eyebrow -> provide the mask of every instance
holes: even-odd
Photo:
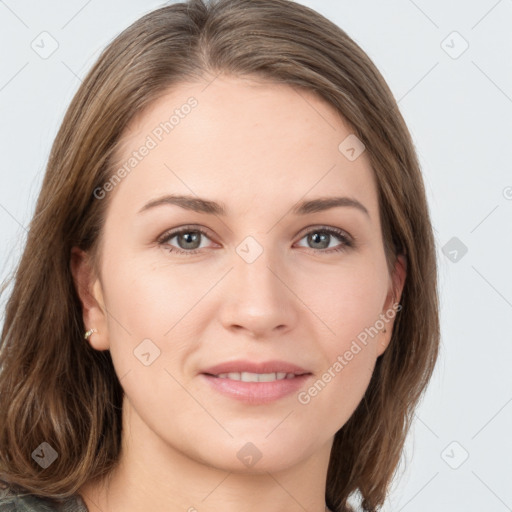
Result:
[[[165,196],[152,200],[143,206],[138,213],[141,213],[153,208],[163,205],[176,205],[182,208],[200,213],[223,216],[227,216],[227,210],[224,204],[206,199],[188,195],[165,195]],[[292,209],[293,215],[304,215],[323,211],[337,207],[351,207],[363,212],[366,216],[370,217],[369,213],[365,206],[357,200],[349,197],[321,197],[315,199],[304,201],[295,205]]]

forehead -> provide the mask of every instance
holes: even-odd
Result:
[[[132,121],[123,135],[117,155],[117,168],[125,167],[129,173],[116,188],[115,195],[139,208],[147,201],[165,193],[179,193],[211,198],[227,205],[227,215],[235,215],[252,207],[282,204],[284,200],[291,205],[304,198],[331,195],[342,195],[355,198],[364,203],[373,219],[378,218],[376,182],[365,151],[356,159],[349,159],[343,151],[354,132],[334,107],[312,92],[282,84],[245,78],[220,76],[211,82],[183,83],[175,86]]]

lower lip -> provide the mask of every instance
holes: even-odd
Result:
[[[272,402],[299,390],[313,374],[305,374],[289,379],[285,379],[268,382],[248,382],[232,380],[228,378],[221,378],[206,374],[201,374],[201,377],[208,381],[214,389],[224,395],[253,405],[264,404]]]

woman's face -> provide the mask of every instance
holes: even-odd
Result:
[[[209,83],[182,84],[157,101],[130,126],[123,139],[114,180],[95,193],[99,200],[110,200],[102,237],[100,278],[93,287],[99,306],[85,310],[86,326],[99,329],[88,341],[95,349],[109,349],[125,395],[124,409],[129,408],[133,433],[165,450],[176,450],[190,458],[220,468],[242,471],[254,465],[254,471],[286,468],[318,452],[329,453],[334,434],[346,423],[365,393],[377,359],[389,341],[404,278],[403,268],[398,266],[395,290],[387,270],[380,225],[376,182],[366,153],[333,108],[312,94],[286,86],[222,76]],[[265,377],[269,382],[245,382],[236,379],[258,379],[257,373],[276,373]],[[281,380],[282,372],[307,374]],[[234,363],[233,368],[211,368],[224,363]],[[206,376],[239,372],[243,375]],[[302,369],[295,373],[288,364]],[[273,360],[276,366],[263,366]]]

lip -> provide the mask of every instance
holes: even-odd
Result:
[[[213,366],[201,371],[202,374],[217,375],[223,373],[237,372],[264,373],[275,373],[279,372],[292,373],[299,375],[309,373],[309,371],[297,365],[284,361],[276,360],[272,360],[260,362],[256,362],[247,360],[236,360],[222,363]]]
[[[232,380],[228,378],[221,378],[207,374],[201,374],[200,377],[206,381],[216,391],[223,395],[242,402],[253,405],[267,404],[282,398],[290,394],[298,391],[313,375],[309,373],[297,376],[289,379],[277,380],[270,382],[247,382]]]
[[[253,405],[267,404],[282,398],[299,390],[314,374],[299,366],[288,362],[277,360],[258,362],[243,360],[237,360],[221,363],[210,367],[200,372],[200,377],[208,383],[214,390],[227,397]],[[216,377],[219,373],[236,373],[234,372],[267,373],[283,372],[296,374],[294,378],[278,380],[267,382],[246,382]]]

